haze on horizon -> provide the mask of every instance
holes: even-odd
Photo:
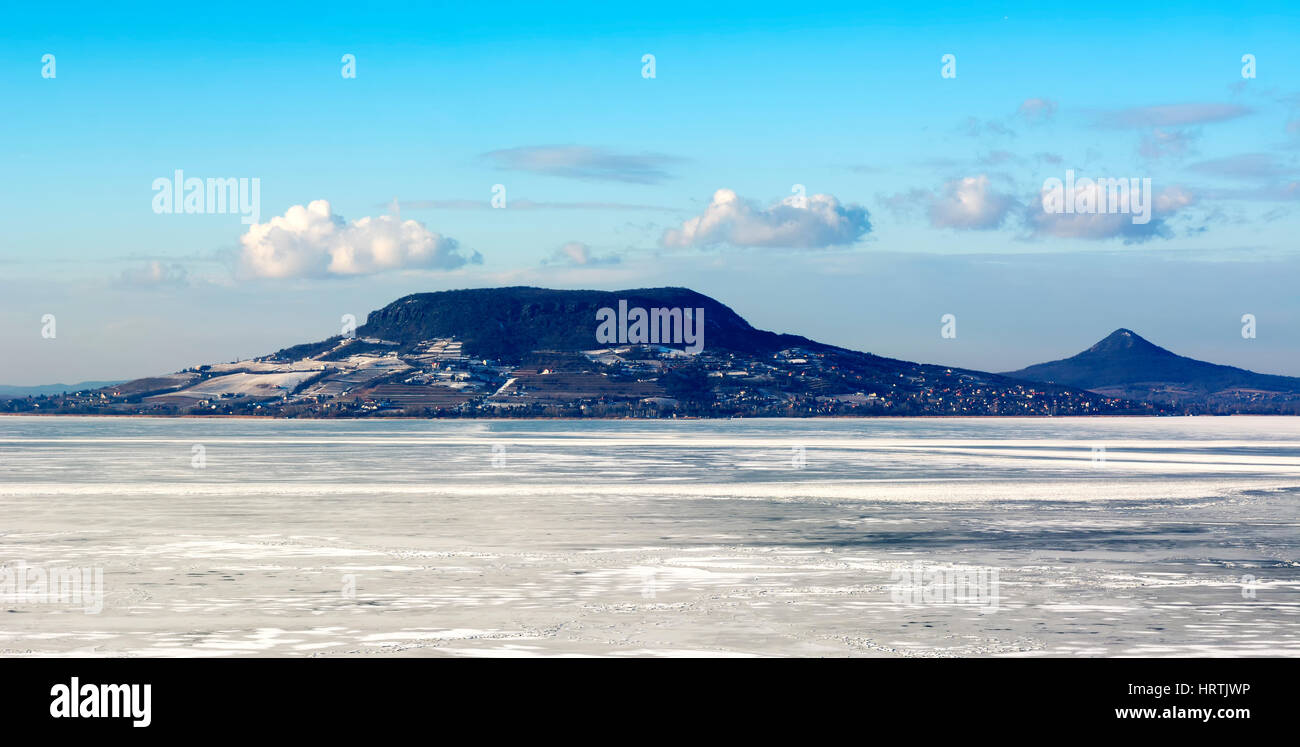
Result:
[[[645,7],[560,9],[508,3],[487,10],[411,4],[376,11],[225,6],[198,21],[177,18],[161,4],[119,9],[14,8],[0,35],[0,99],[12,104],[0,127],[6,231],[0,250],[0,384],[26,385],[127,379],[261,354],[337,334],[344,313],[358,318],[410,292],[514,285],[605,290],[682,285],[718,299],[757,327],[907,360],[1001,372],[1076,354],[1121,326],[1181,355],[1268,373],[1300,376],[1300,248],[1296,244],[1300,192],[1300,10],[1287,2],[1217,10],[1206,4],[1125,8],[1122,20],[1098,12],[1007,2],[996,12],[945,2],[921,9],[670,2]],[[1151,222],[1138,224],[1125,215],[1048,215],[1038,200],[1046,179],[1151,178]],[[159,213],[157,182],[184,177],[257,180],[257,215]],[[957,317],[957,338],[939,336],[944,314]],[[1243,314],[1257,317],[1257,338],[1241,336]],[[58,319],[55,339],[41,337],[46,313]],[[943,76],[947,54],[955,55],[955,77]]]

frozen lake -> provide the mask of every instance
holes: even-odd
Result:
[[[1300,655],[1300,418],[735,420],[729,421],[288,421],[117,418],[0,417],[0,564],[38,587],[0,589],[0,655],[216,656],[539,655],[1084,656]],[[103,582],[97,604],[38,595],[40,577],[71,568]]]

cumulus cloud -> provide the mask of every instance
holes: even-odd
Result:
[[[1018,115],[1030,122],[1041,122],[1053,118],[1058,108],[1057,102],[1043,98],[1027,98],[1018,109]]]
[[[679,162],[679,158],[656,153],[620,154],[593,147],[572,145],[548,145],[519,147],[488,152],[482,156],[500,168],[591,181],[612,181],[643,184],[659,183],[671,177],[666,167]]]
[[[1169,238],[1172,233],[1166,221],[1180,211],[1196,202],[1195,195],[1178,186],[1166,188],[1152,195],[1141,192],[1117,190],[1114,209],[1107,212],[1091,212],[1079,213],[1049,212],[1044,206],[1050,192],[1049,187],[1045,184],[1036,203],[1027,212],[1029,228],[1032,236],[1039,238],[1048,237],[1096,240],[1121,239],[1125,243],[1140,243],[1156,238]],[[1090,179],[1075,188],[1075,204],[1085,201],[1092,205],[1110,204],[1111,199],[1109,189]],[[1139,219],[1149,209],[1147,222],[1134,222],[1135,216]]]
[[[905,217],[925,213],[932,228],[962,230],[990,230],[1013,226],[1026,231],[1026,238],[1122,239],[1125,243],[1143,242],[1155,238],[1167,238],[1172,235],[1168,220],[1199,201],[1201,197],[1182,187],[1172,186],[1149,195],[1139,180],[1137,192],[1132,190],[1132,183],[1126,179],[1123,187],[1116,186],[1113,201],[1109,179],[1080,178],[1075,184],[1073,193],[1057,192],[1055,202],[1047,198],[1054,193],[1047,183],[1033,200],[1027,202],[996,190],[986,174],[950,180],[937,189],[918,189],[879,198],[892,212]],[[1063,205],[1068,198],[1081,212],[1064,212]]]
[[[1001,226],[1016,204],[1013,199],[992,189],[987,174],[948,181],[938,193],[931,194],[927,208],[931,225],[940,228],[987,230]]]
[[[571,266],[587,266],[613,264],[619,263],[620,259],[617,255],[594,256],[590,246],[582,242],[572,241],[564,244],[557,248],[549,258],[543,260],[543,264],[561,264]]]
[[[931,227],[964,230],[990,230],[1000,227],[1019,206],[1014,198],[994,190],[987,175],[981,175],[950,180],[935,190],[917,189],[881,198],[892,211],[901,216],[913,216],[920,212],[927,214]]]
[[[740,197],[731,189],[718,189],[701,215],[688,219],[677,228],[665,231],[659,242],[666,247],[699,247],[725,244],[742,247],[820,248],[853,244],[872,229],[867,210],[859,205],[843,205],[833,196],[822,194],[803,197],[793,195],[766,208]]]
[[[453,269],[470,262],[482,262],[477,251],[468,259],[462,255],[457,241],[428,230],[424,225],[413,220],[402,221],[392,216],[367,217],[352,222],[332,213],[329,201],[317,200],[306,206],[296,205],[268,222],[252,225],[241,239],[240,270],[251,277],[280,278],[364,275],[399,269]]]

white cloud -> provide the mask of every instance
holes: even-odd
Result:
[[[907,192],[881,198],[892,211],[900,216],[914,216],[923,209],[932,227],[968,230],[990,230],[1002,226],[1009,216],[1020,206],[1014,199],[993,189],[986,174],[950,180],[936,190],[914,189]]]
[[[801,198],[793,195],[764,209],[740,197],[731,189],[718,189],[703,213],[682,223],[680,227],[665,231],[659,242],[666,247],[698,247],[725,244],[741,247],[816,248],[852,244],[872,229],[865,207],[857,205],[841,205],[834,196],[819,194]]]
[[[582,242],[576,241],[570,241],[557,248],[550,258],[543,260],[543,264],[562,264],[572,266],[586,266],[618,263],[621,259],[616,255],[594,256],[590,246]]]
[[[1046,211],[1041,203],[1049,193],[1049,188],[1044,185],[1038,202],[1027,212],[1030,232],[1037,237],[1074,238],[1096,240],[1119,238],[1126,243],[1139,243],[1155,238],[1168,238],[1172,235],[1166,220],[1197,201],[1195,196],[1183,188],[1175,186],[1166,188],[1152,195],[1129,192],[1117,192],[1118,201],[1113,212],[1075,213],[1059,213]],[[1110,192],[1090,179],[1086,184],[1075,188],[1075,195],[1095,205],[1107,204]],[[1149,221],[1135,224],[1134,218],[1148,209]]]
[[[328,200],[315,200],[307,206],[296,205],[267,223],[253,224],[241,239],[240,270],[250,277],[283,278],[363,275],[398,269],[451,269],[482,260],[476,251],[468,260],[461,254],[457,240],[430,231],[422,224],[413,220],[402,221],[391,216],[367,217],[350,223],[333,214]]]
[[[986,174],[949,181],[939,193],[931,196],[927,210],[931,225],[938,228],[988,230],[1000,227],[1016,204],[1011,197],[997,192],[991,188]]]

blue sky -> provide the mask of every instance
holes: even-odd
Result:
[[[898,357],[1001,371],[1072,354],[1122,325],[1185,355],[1300,376],[1300,257],[1296,242],[1300,201],[1300,12],[1293,4],[1147,4],[1115,11],[1040,4],[890,6],[655,3],[617,9],[600,5],[341,4],[336,7],[226,4],[192,11],[169,3],[118,11],[91,4],[12,8],[0,34],[0,152],[5,228],[0,242],[0,339],[13,355],[0,361],[0,384],[127,378],[257,354],[335,333],[341,313],[365,313],[409,292],[512,284],[605,288],[682,285],[711,294],[759,326]],[[1107,215],[1084,221],[1041,215],[1040,188],[1069,169],[1084,177],[1150,178],[1157,211],[1144,227]],[[262,234],[235,215],[155,214],[151,183],[178,170],[202,178],[258,178]],[[781,205],[798,183],[810,199],[802,213]],[[300,233],[270,230],[298,205]],[[957,315],[958,338],[941,339],[939,317]],[[1244,312],[1257,315],[1258,338],[1239,335]],[[57,339],[39,336],[46,312],[58,317]],[[489,207],[496,184],[506,186],[506,209]],[[944,54],[956,55],[956,78],[941,76]],[[343,54],[356,57],[356,78],[341,76]],[[1256,57],[1255,78],[1242,78],[1244,54]],[[42,77],[45,54],[55,55],[56,77]],[[655,78],[642,77],[644,54],[655,57]],[[330,214],[318,220],[308,206],[323,199]],[[362,253],[342,262],[335,253],[346,244]]]

